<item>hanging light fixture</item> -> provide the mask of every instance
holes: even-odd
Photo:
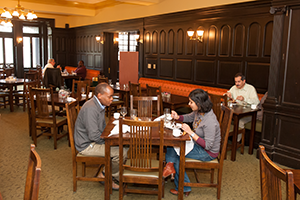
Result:
[[[18,3],[14,10],[9,10],[7,7],[3,8],[3,11],[1,15],[2,20],[17,19],[24,20],[28,20],[30,21],[34,19],[37,19],[37,15],[31,10],[25,11],[25,8],[20,5],[20,0],[18,0]],[[7,20],[6,24],[8,22]],[[1,23],[2,24],[3,20]],[[11,21],[10,22],[11,24]]]

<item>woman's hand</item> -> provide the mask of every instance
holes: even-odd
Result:
[[[179,115],[174,111],[172,109],[171,113],[171,117],[176,120],[178,120],[179,119]]]
[[[184,123],[182,125],[182,130],[189,134],[190,136],[193,132],[190,127],[190,126]]]

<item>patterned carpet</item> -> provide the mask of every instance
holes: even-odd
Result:
[[[18,200],[23,198],[23,197],[30,145],[32,141],[28,133],[28,121],[27,112],[23,112],[21,107],[15,107],[15,112],[11,113],[8,108],[0,108],[0,135],[1,139],[0,158],[0,191],[4,200]],[[40,156],[42,161],[42,169],[39,194],[39,199],[54,200],[85,200],[104,199],[104,186],[97,182],[78,182],[77,192],[73,193],[72,180],[72,174],[71,151],[66,138],[58,141],[58,147],[55,151],[53,145],[53,140],[46,137],[38,138],[38,145],[36,149]],[[221,200],[237,200],[244,199],[253,200],[260,199],[259,161],[256,157],[256,149],[253,155],[237,153],[237,160],[233,162],[229,160],[230,157],[228,152],[228,158],[224,164],[221,194]],[[216,188],[193,188],[192,192],[188,198],[192,200],[195,199],[207,200],[216,199]],[[169,193],[169,189],[174,188],[174,183],[168,180],[165,187],[165,199],[177,199],[177,197]],[[158,196],[129,194],[123,199],[157,199]],[[119,192],[114,190],[111,199],[118,199]],[[210,179],[208,174],[201,174],[200,176],[203,181]],[[248,152],[247,146],[244,152]]]

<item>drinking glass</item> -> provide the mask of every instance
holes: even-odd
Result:
[[[137,118],[137,109],[132,109],[130,113],[131,119],[136,120]]]
[[[83,86],[81,89],[81,94],[85,94],[85,88]]]
[[[125,107],[121,107],[121,109],[120,113],[123,117],[124,119],[127,113],[127,108]]]
[[[170,111],[170,108],[165,108],[164,110],[165,122],[167,126],[172,119]]]

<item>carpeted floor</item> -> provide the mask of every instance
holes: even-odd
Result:
[[[15,107],[15,112],[9,112],[9,108],[0,108],[0,136],[1,140],[0,157],[0,191],[4,200],[18,200],[23,198],[23,197],[30,145],[32,141],[28,134],[28,121],[27,112],[23,112],[21,107]],[[72,174],[71,151],[66,137],[59,141],[57,151],[53,147],[53,140],[43,137],[38,139],[38,145],[36,149],[40,156],[42,161],[42,170],[40,182],[39,199],[44,200],[85,200],[104,199],[104,186],[97,182],[78,182],[77,192],[73,193],[72,180]],[[229,161],[230,156],[228,151],[228,158],[224,164],[222,183],[221,196],[221,200],[236,200],[245,199],[252,200],[260,199],[259,161],[256,157],[256,149],[253,155],[246,153],[242,156],[238,151],[236,162]],[[195,199],[207,200],[216,199],[216,188],[193,188],[192,192],[188,198],[191,200]],[[169,189],[174,188],[174,183],[169,180],[166,184],[165,189],[165,199],[177,199],[177,197],[169,193]],[[129,194],[123,199],[157,199],[158,196]],[[111,199],[118,199],[119,192],[114,190]],[[203,181],[209,179],[209,174],[200,174]],[[244,152],[248,152],[247,146]]]

